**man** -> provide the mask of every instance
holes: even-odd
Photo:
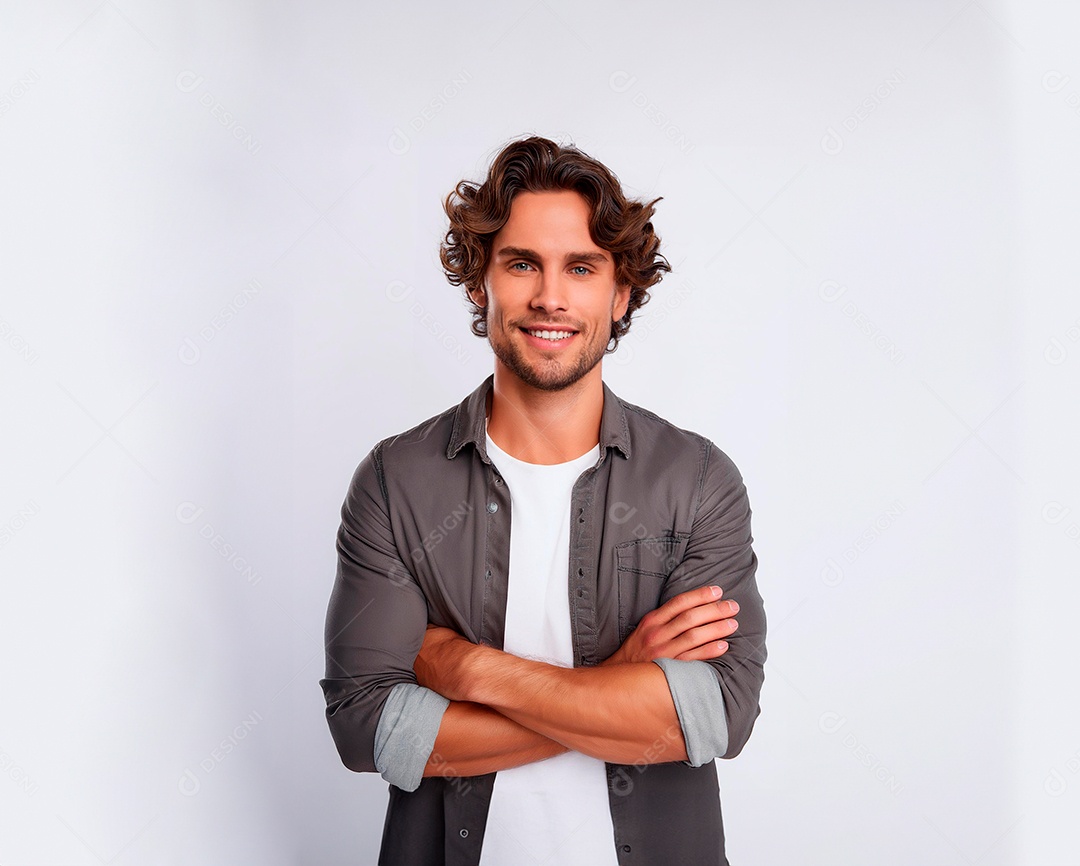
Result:
[[[650,221],[654,205],[627,200],[608,168],[572,147],[533,136],[507,145],[496,157],[483,184],[460,183],[445,201],[450,224],[442,249],[443,268],[472,304],[474,333],[488,338],[495,356],[495,371],[460,404],[374,446],[357,468],[344,503],[338,539],[339,567],[327,615],[325,695],[329,725],[344,764],[357,772],[380,772],[391,784],[379,864],[511,866],[539,863],[603,866],[618,864],[727,865],[715,763],[740,754],[758,715],[765,654],[765,614],[756,583],[748,498],[737,467],[712,441],[618,398],[601,379],[602,364],[668,267]]]

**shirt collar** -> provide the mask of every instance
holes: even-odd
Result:
[[[456,407],[453,426],[447,450],[447,458],[451,460],[466,443],[472,442],[486,462],[490,462],[487,452],[485,419],[488,395],[493,387],[494,373],[492,373]],[[616,447],[627,459],[631,456],[630,440],[625,409],[621,401],[611,390],[606,383],[602,382],[604,400],[601,421],[599,440],[601,452],[605,452],[608,446]]]

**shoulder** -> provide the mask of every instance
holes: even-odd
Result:
[[[684,464],[688,462],[694,464],[702,480],[706,474],[716,474],[741,478],[739,471],[732,459],[710,438],[696,431],[681,427],[645,408],[618,398],[625,411],[633,449],[637,452],[639,448],[645,452],[645,459],[668,459]]]
[[[379,440],[371,449],[365,460],[371,462],[385,494],[387,476],[412,478],[431,477],[426,474],[428,470],[446,463],[445,456],[454,423],[456,406],[452,406],[403,431]]]
[[[417,456],[425,451],[438,452],[441,448],[444,452],[454,421],[456,406],[452,406],[439,413],[424,420],[406,430],[380,440],[375,447],[384,457]]]
[[[415,490],[417,485],[427,484],[433,475],[431,470],[437,466],[440,455],[444,455],[453,422],[454,406],[401,432],[377,441],[362,458],[353,473],[348,487],[344,506],[345,512],[358,518],[366,517],[389,508],[393,489],[404,484],[408,490]]]

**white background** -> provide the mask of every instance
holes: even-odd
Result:
[[[713,439],[740,466],[750,493],[770,649],[760,720],[742,756],[719,764],[732,864],[1074,864],[1080,787],[1076,630],[1080,585],[1078,194],[1080,190],[1080,13],[1074,3],[963,2],[689,4],[532,2],[415,4],[146,2],[4,3],[0,48],[0,434],[0,864],[374,864],[388,789],[378,776],[352,774],[340,764],[322,713],[322,623],[334,573],[337,518],[351,472],[373,443],[458,403],[493,367],[487,343],[470,335],[464,302],[438,269],[443,198],[461,178],[478,179],[506,141],[533,132],[576,144],[611,167],[634,197],[662,196],[655,222],[674,270],[657,288],[603,373],[616,394]]]

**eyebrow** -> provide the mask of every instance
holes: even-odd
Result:
[[[509,246],[499,249],[496,258],[501,259],[515,257],[539,262],[541,257],[537,252],[526,248]],[[567,252],[565,261],[581,261],[593,263],[601,263],[609,261],[605,254],[593,251]]]

